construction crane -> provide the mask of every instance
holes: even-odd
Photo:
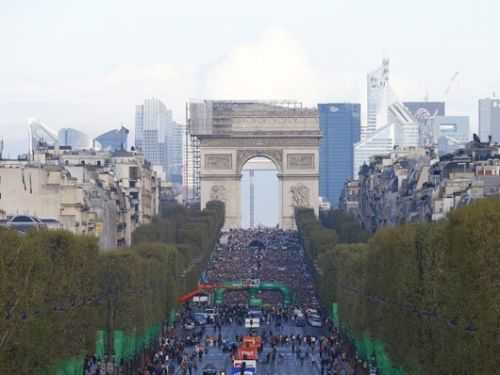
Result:
[[[459,74],[459,72],[455,72],[449,81],[448,85],[444,93],[444,97],[445,99],[448,95],[451,89],[452,85],[458,76]]]

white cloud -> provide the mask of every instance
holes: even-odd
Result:
[[[221,99],[289,99],[300,100],[309,105],[313,105],[318,94],[318,77],[307,57],[306,51],[292,35],[282,30],[272,30],[262,34],[257,40],[242,45],[235,48],[219,61],[205,69],[202,73],[202,79],[200,93],[204,98]]]

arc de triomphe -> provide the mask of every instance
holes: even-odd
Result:
[[[319,143],[321,138],[316,110],[259,103],[243,104],[239,102],[231,107],[225,102],[224,110],[217,111],[217,105],[210,113],[213,128],[210,134],[199,135],[201,164],[200,169],[201,205],[203,209],[209,200],[221,200],[225,202],[226,208],[225,228],[240,227],[241,218],[240,195],[240,183],[244,164],[255,157],[264,157],[273,162],[277,170],[280,187],[280,227],[284,229],[295,229],[294,208],[299,207],[313,208],[318,214],[319,198]]]

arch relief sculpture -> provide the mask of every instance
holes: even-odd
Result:
[[[301,183],[294,185],[290,188],[290,192],[292,196],[292,200],[291,200],[293,208],[294,207],[309,207],[310,205],[310,192],[308,187]]]
[[[225,202],[226,198],[226,190],[224,186],[222,185],[213,185],[210,192],[210,199],[212,200],[216,200],[220,201]]]

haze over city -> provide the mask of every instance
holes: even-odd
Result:
[[[133,129],[135,105],[147,97],[158,97],[173,109],[176,121],[185,122],[185,102],[190,98],[236,99],[247,98],[266,99],[275,98],[298,99],[309,105],[335,100],[364,102],[366,74],[385,57],[391,58],[391,82],[402,100],[442,100],[450,79],[456,71],[460,73],[446,99],[449,112],[471,116],[471,129],[477,129],[477,99],[489,96],[500,88],[500,51],[495,47],[500,29],[497,19],[500,4],[495,1],[456,2],[451,0],[410,2],[392,1],[256,1],[249,3],[231,1],[199,2],[144,1],[140,3],[124,1],[62,1],[33,1],[5,2],[0,18],[0,39],[4,52],[0,67],[0,134],[5,140],[6,153],[13,156],[26,151],[27,118],[36,117],[53,128],[72,127],[83,130],[93,136],[109,128],[123,123]]]
[[[491,375],[500,373],[500,353],[500,1],[392,0],[229,1],[5,0],[0,15],[0,361],[0,375]]]

